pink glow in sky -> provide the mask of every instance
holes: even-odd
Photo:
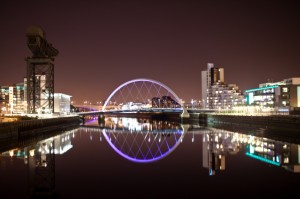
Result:
[[[60,51],[55,60],[55,92],[61,92],[71,95],[76,102],[87,100],[94,102],[106,99],[115,88],[127,81],[138,78],[147,78],[156,80],[163,83],[169,87],[181,98],[187,101],[191,99],[201,99],[201,71],[206,69],[207,63],[213,63],[218,67],[223,67],[225,71],[225,83],[236,83],[242,90],[253,88],[270,79],[277,81],[292,77],[300,77],[300,6],[292,1],[284,1],[280,3],[272,1],[61,1],[49,0],[39,1],[35,0],[17,1],[0,1],[0,25],[1,29],[0,46],[0,85],[8,85],[21,82],[26,74],[26,63],[24,58],[32,54],[26,44],[25,30],[29,25],[40,25],[45,31],[47,40]]]

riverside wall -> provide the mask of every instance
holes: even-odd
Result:
[[[270,128],[283,129],[299,131],[300,134],[300,116],[288,115],[276,115],[262,116],[240,115],[229,115],[211,114],[207,114],[207,120],[206,118],[207,123],[214,123],[218,124],[223,123],[229,124],[246,125],[254,125],[261,126],[266,128]]]
[[[124,113],[118,112],[120,113],[105,113],[103,117],[122,117],[143,118],[157,120],[165,120],[183,123],[190,124],[199,124],[203,125],[214,124],[218,125],[223,124],[229,125],[232,124],[241,125],[239,126],[245,125],[249,126],[250,125],[265,128],[270,128],[281,129],[286,130],[299,131],[300,136],[300,115],[260,115],[256,116],[250,115],[238,115],[214,113],[205,113],[189,112],[189,117],[181,117],[181,113],[177,112],[144,112]]]
[[[19,121],[0,123],[0,141],[11,140],[16,140],[22,138],[24,138],[37,135],[41,133],[44,133],[53,131],[60,130],[74,126],[79,126],[80,122],[80,118],[77,116],[73,117],[66,117],[54,118],[42,119],[38,119]]]

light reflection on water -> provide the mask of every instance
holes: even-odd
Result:
[[[91,121],[79,129],[71,130],[59,135],[38,141],[28,146],[13,148],[7,151],[1,153],[0,161],[2,178],[1,187],[8,187],[4,179],[9,177],[4,175],[6,171],[12,168],[19,169],[22,165],[16,164],[14,159],[23,160],[23,165],[27,167],[28,183],[29,190],[23,191],[29,193],[32,197],[35,195],[50,195],[54,197],[58,195],[55,184],[56,159],[60,156],[65,156],[76,148],[73,144],[74,141],[79,149],[81,140],[76,141],[82,134],[88,134],[89,142],[93,142],[98,141],[102,146],[104,139],[115,153],[127,161],[135,163],[150,163],[159,162],[168,157],[172,157],[176,150],[180,151],[179,146],[184,145],[188,147],[194,144],[199,144],[199,151],[189,151],[189,154],[184,154],[185,158],[192,158],[196,154],[202,157],[201,167],[206,170],[207,176],[211,178],[224,172],[231,169],[227,162],[227,158],[241,155],[245,158],[250,158],[255,163],[260,162],[267,165],[280,168],[294,174],[299,180],[300,164],[300,145],[297,143],[290,143],[283,141],[229,131],[224,129],[209,128],[199,125],[178,124],[174,122],[129,118],[107,118],[104,124],[100,124],[96,121]],[[59,194],[64,190],[58,190]],[[60,164],[69,164],[64,162]]]

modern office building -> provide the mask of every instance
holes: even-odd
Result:
[[[1,86],[0,91],[0,108],[1,108],[0,110],[2,114],[5,114],[10,112],[9,95],[9,86]]]
[[[0,103],[1,103],[0,107],[1,113],[5,114],[22,113],[24,112],[24,85],[23,83],[19,83],[11,86],[2,86],[0,89]]]
[[[26,77],[24,83],[20,83],[10,86],[1,86],[0,89],[0,113],[3,114],[26,114],[27,112],[26,90]],[[56,93],[54,94],[55,100],[54,99],[55,105],[55,113],[61,113],[65,114],[70,113],[70,105],[71,99],[70,101],[71,96],[69,95],[64,94],[60,93]],[[38,109],[38,114],[49,114],[49,112],[45,112],[46,109]],[[41,97],[43,97],[43,94],[41,94]],[[42,100],[39,102],[43,102]]]
[[[236,84],[226,84],[224,80],[224,69],[215,67],[213,63],[208,63],[206,71],[202,71],[202,107],[210,109],[232,109],[235,105],[244,105],[244,97]]]
[[[300,111],[300,78],[293,77],[295,78],[289,78],[279,82],[269,82],[260,84],[258,88],[254,88],[252,89],[246,90],[244,94],[246,99],[246,105],[254,105],[259,106],[263,109],[269,109],[273,111]]]

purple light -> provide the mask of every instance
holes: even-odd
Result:
[[[183,135],[183,131],[179,131],[180,135],[181,134],[179,138],[177,139],[175,144],[171,147],[169,145],[166,141],[166,143],[168,147],[168,150],[164,153],[162,153],[159,146],[157,144],[159,151],[160,155],[156,157],[153,157],[153,155],[151,151],[148,151],[149,154],[150,152],[153,158],[149,159],[145,159],[145,157],[142,152],[141,154],[142,154],[144,159],[139,159],[135,157],[132,157],[124,153],[115,146],[111,141],[111,137],[107,135],[106,130],[107,129],[103,129],[103,134],[105,138],[108,142],[111,147],[120,155],[125,158],[133,162],[140,163],[147,163],[156,161],[161,159],[165,157],[170,154],[173,150],[175,150],[180,143],[180,141],[184,134]],[[140,146],[138,150],[140,151],[141,147]]]

